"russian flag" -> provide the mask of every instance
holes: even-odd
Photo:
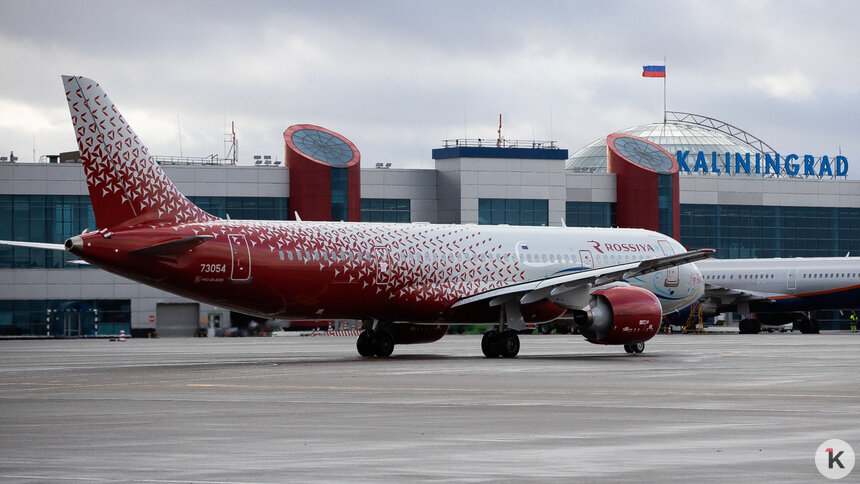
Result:
[[[523,243],[522,245],[521,243],[521,250],[528,250],[528,245]]]
[[[659,78],[665,78],[666,74],[665,65],[652,64],[643,66],[643,72],[642,77]]]

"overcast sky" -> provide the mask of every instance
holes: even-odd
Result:
[[[852,179],[860,169],[860,1],[591,1],[587,2],[349,1],[0,1],[0,155],[12,150],[25,162],[41,155],[77,149],[60,78],[62,74],[83,75],[99,82],[154,154],[180,155],[190,156],[225,155],[224,134],[235,120],[241,163],[249,163],[253,154],[284,157],[282,133],[292,124],[313,123],[341,133],[360,148],[363,166],[389,161],[396,167],[433,167],[431,152],[447,138],[495,138],[499,113],[504,117],[503,136],[509,139],[555,139],[572,154],[587,144],[616,130],[662,120],[663,82],[641,77],[643,63],[667,58],[668,109],[712,116],[745,129],[783,153],[836,154],[840,147],[851,163]]]

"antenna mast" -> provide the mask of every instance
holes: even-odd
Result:
[[[231,120],[231,132],[225,142],[230,142],[230,146],[228,150],[226,155],[226,159],[231,160],[231,164],[236,165],[238,160],[238,143],[235,130],[235,122]]]

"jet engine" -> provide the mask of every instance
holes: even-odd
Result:
[[[600,344],[621,344],[628,345],[645,342],[653,337],[658,331],[661,325],[662,309],[657,297],[648,290],[632,286],[620,286],[593,291],[589,311],[575,311],[574,319],[584,337],[591,343]]]

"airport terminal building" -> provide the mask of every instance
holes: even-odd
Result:
[[[258,159],[256,165],[246,166],[216,160],[162,159],[161,166],[180,191],[209,214],[236,219],[290,220],[297,211],[303,220],[340,220],[397,223],[441,223],[643,227],[673,236],[690,248],[715,248],[720,258],[839,256],[860,253],[860,182],[846,179],[850,167],[848,157],[781,153],[749,133],[709,117],[669,112],[665,122],[637,126],[602,137],[571,155],[554,142],[495,140],[446,140],[429,154],[435,162],[433,169],[401,169],[380,164],[373,168],[361,168],[359,151],[347,138],[317,125],[296,125],[285,131],[285,166]],[[86,336],[158,332],[158,336],[191,336],[210,320],[223,327],[247,325],[242,315],[168,294],[71,261],[66,252],[3,246],[0,250],[0,336]],[[43,163],[21,163],[0,157],[0,239],[60,243],[87,228],[96,229],[83,170],[75,152],[47,157]]]

